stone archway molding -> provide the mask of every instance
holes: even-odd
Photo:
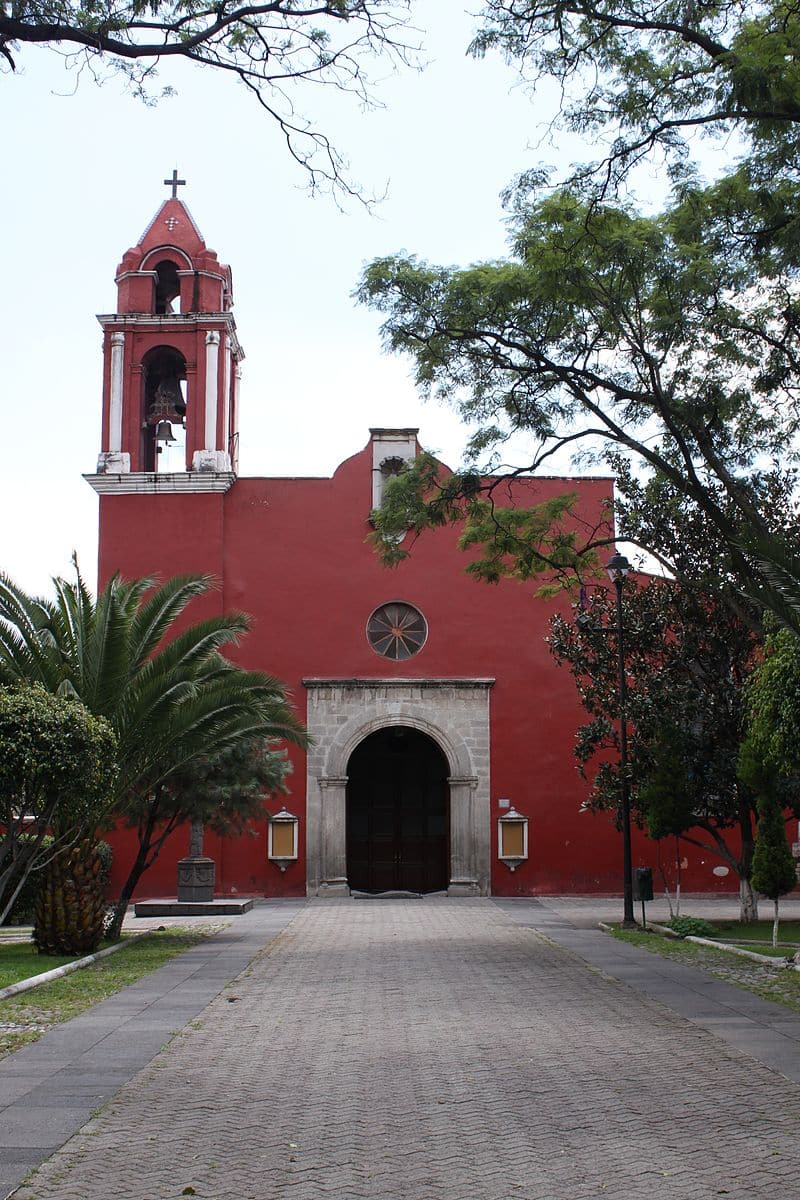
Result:
[[[489,696],[494,679],[304,679],[308,695],[308,729],[313,742],[307,759],[307,892],[311,895],[349,895],[346,858],[346,806],[347,766],[353,750],[373,731],[400,724],[426,734],[442,749],[450,768],[450,868],[449,895],[488,895],[490,884],[489,776],[490,723]]]

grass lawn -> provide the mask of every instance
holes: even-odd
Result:
[[[728,921],[710,921],[716,931],[714,936],[738,945],[750,942],[762,942],[771,943],[773,923],[771,918],[745,924]],[[779,924],[779,941],[789,949],[793,946],[800,949],[800,920],[781,920]],[[761,952],[757,946],[752,948]]]
[[[774,957],[780,959],[784,959],[792,955],[797,947],[780,943],[777,947],[773,947],[771,943],[735,942],[729,943],[738,948],[760,954],[769,957]]]
[[[75,955],[57,956],[40,955],[31,943],[14,943],[0,946],[0,989],[4,987],[52,969],[74,960]]]
[[[36,1039],[54,1025],[71,1018],[154,970],[176,955],[195,945],[212,931],[207,927],[201,930],[169,929],[132,942],[129,946],[89,967],[0,1002],[0,1057]],[[32,947],[24,945],[0,946],[0,972],[4,971],[6,963],[26,964],[15,979],[39,973],[73,959],[38,955]]]
[[[800,973],[785,969],[778,969],[707,946],[664,937],[657,934],[613,928],[613,936],[666,958],[670,958],[706,971],[712,975],[800,1013]]]

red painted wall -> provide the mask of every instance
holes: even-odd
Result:
[[[239,479],[226,495],[101,495],[100,583],[115,569],[127,577],[157,572],[162,578],[183,571],[205,571],[219,579],[219,587],[189,613],[194,620],[212,611],[242,609],[253,616],[253,631],[233,655],[244,665],[274,673],[288,684],[301,718],[306,716],[304,677],[491,677],[491,783],[494,893],[506,895],[621,891],[621,839],[609,817],[580,811],[588,789],[576,772],[572,750],[581,711],[571,675],[553,663],[545,643],[549,618],[558,602],[535,598],[535,586],[506,580],[495,586],[474,582],[464,572],[469,557],[457,549],[452,528],[422,536],[408,561],[392,572],[381,566],[366,539],[370,531],[372,450],[370,446],[341,465],[332,479]],[[216,859],[218,892],[296,896],[305,892],[305,760],[293,750],[294,771],[287,806],[300,817],[300,860],[282,875],[266,858],[266,831],[263,824],[235,842],[208,837],[205,850]],[[376,606],[396,598],[417,605],[428,620],[429,638],[419,654],[399,664],[377,656],[364,637],[367,619]],[[578,493],[580,515],[596,522],[611,499],[610,479],[519,481],[513,489],[518,502],[532,503],[569,490]],[[496,860],[496,822],[502,797],[529,818],[529,860],[512,873]],[[143,877],[139,896],[174,895],[177,860],[188,851],[188,829],[172,835],[155,866]],[[711,874],[719,861],[694,851],[682,878],[685,890],[730,889],[732,883]],[[134,851],[131,832],[114,833],[115,861],[111,887],[120,885]],[[654,844],[634,832],[633,864],[655,862]]]

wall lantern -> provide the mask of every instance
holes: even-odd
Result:
[[[289,864],[297,860],[298,856],[298,836],[299,818],[288,812],[284,805],[281,810],[269,819],[268,830],[268,858],[278,866],[283,873]]]
[[[498,858],[505,863],[512,872],[524,861],[528,858],[528,818],[518,813],[513,806],[507,811],[498,817]]]

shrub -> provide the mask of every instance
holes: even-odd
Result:
[[[681,937],[694,936],[710,937],[715,935],[717,931],[709,922],[701,918],[689,916],[675,916],[666,921],[666,926],[672,930]]]
[[[34,910],[41,874],[41,870],[34,870],[27,876],[11,910],[2,924],[9,925],[33,925]],[[42,842],[42,849],[45,850],[52,846],[53,838],[46,835]],[[24,840],[24,834],[20,840]]]
[[[26,879],[4,924],[15,926],[22,925],[33,925],[35,904],[42,875],[42,870],[34,870]],[[97,843],[96,849],[101,859],[101,872],[100,879],[103,890],[107,886],[110,875],[113,858],[112,848],[108,842],[102,840]],[[53,839],[47,835],[43,840],[42,846],[45,850],[52,845]]]

